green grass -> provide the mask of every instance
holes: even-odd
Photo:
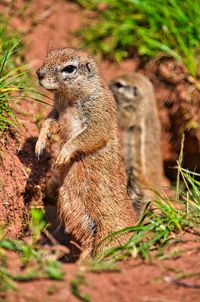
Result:
[[[121,1],[109,0],[78,0],[76,1],[89,11],[94,11],[95,15],[92,21],[89,17],[88,25],[83,27],[79,32],[83,40],[82,47],[90,47],[94,53],[99,53],[106,57],[120,61],[122,59],[137,53],[141,56],[153,57],[160,53],[166,53],[185,64],[192,76],[196,76],[200,63],[200,2],[197,0],[166,0],[161,3],[159,0],[125,0]]]
[[[184,183],[184,189],[180,190],[180,186],[177,187],[178,192],[177,196],[178,196],[177,200],[170,200],[169,198],[158,195],[156,200],[148,203],[141,218],[136,226],[125,229],[119,232],[114,233],[103,240],[107,240],[111,236],[118,236],[120,233],[125,232],[133,233],[133,235],[125,245],[113,248],[107,251],[104,256],[100,258],[100,261],[107,259],[109,261],[113,260],[114,261],[122,260],[134,256],[134,257],[139,256],[145,260],[149,260],[153,257],[163,258],[164,256],[166,247],[173,243],[177,240],[177,234],[184,230],[197,229],[200,227],[200,182],[194,177],[200,177],[197,173],[188,171],[182,168],[179,162],[177,162],[179,185],[182,181],[182,187]]]
[[[79,272],[71,281],[70,286],[71,284],[71,290],[72,294],[76,297],[81,301],[86,302],[91,302],[92,300],[89,294],[83,292],[80,288],[81,285],[87,285],[87,282],[83,274]]]
[[[13,289],[17,289],[16,281],[29,281],[39,279],[43,279],[62,280],[64,276],[60,264],[57,260],[57,256],[59,259],[60,253],[58,247],[54,247],[50,249],[47,247],[38,245],[38,241],[41,237],[41,232],[45,230],[46,226],[44,219],[44,212],[40,209],[34,207],[31,211],[31,217],[29,227],[29,231],[31,232],[31,236],[29,242],[27,242],[20,240],[9,240],[2,237],[0,241],[0,292],[9,290]],[[16,253],[20,261],[21,267],[16,268],[18,272],[14,273],[11,273],[8,266],[9,260],[7,251],[11,251]]]
[[[0,15],[0,134],[9,126],[16,126],[17,120],[13,111],[13,103],[18,102],[23,99],[29,99],[46,104],[48,104],[37,96],[46,97],[46,96],[36,91],[33,85],[30,75],[30,68],[24,63],[23,54],[24,50],[24,46],[20,38],[20,35],[15,31],[10,29],[9,25],[2,15]]]
[[[22,91],[30,86],[30,81],[28,77],[27,70],[27,66],[23,64],[22,55],[22,44],[19,36],[17,32],[8,30],[8,24],[6,24],[6,20],[0,15],[0,132],[6,129],[9,125],[16,125],[16,119],[14,114],[11,108],[11,103],[19,99],[22,95]]]

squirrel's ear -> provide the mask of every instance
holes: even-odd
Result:
[[[85,65],[89,75],[89,78],[94,76],[95,72],[95,68],[91,62],[87,62]]]

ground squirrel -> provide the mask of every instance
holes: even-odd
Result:
[[[152,198],[154,194],[150,191],[144,189],[152,189],[158,191],[160,190],[163,173],[163,167],[161,149],[161,129],[156,100],[155,99],[153,86],[146,76],[136,72],[135,73],[122,75],[115,78],[110,82],[110,87],[116,99],[118,107],[120,123],[123,130],[124,138],[124,153],[126,170],[128,177],[128,187],[129,195],[135,197],[135,195],[141,196],[136,192],[137,184],[144,192],[144,198],[148,200]]]
[[[51,127],[56,128],[61,142],[61,149],[55,164],[61,168],[62,184],[59,190],[58,203],[59,214],[67,232],[71,233],[81,242],[83,259],[98,253],[102,253],[106,248],[124,243],[130,238],[130,234],[124,234],[99,244],[105,236],[113,232],[135,224],[136,216],[126,189],[126,175],[123,162],[118,130],[117,112],[114,97],[103,80],[94,59],[87,54],[79,50],[68,48],[58,48],[50,51],[45,59],[44,63],[37,71],[39,82],[43,87],[54,92],[54,107],[42,127],[36,146],[36,156],[40,156],[45,146],[47,138],[51,136]]]

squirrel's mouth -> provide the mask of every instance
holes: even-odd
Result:
[[[55,85],[51,85],[53,84],[46,82],[43,78],[42,80],[38,80],[39,85],[43,87],[44,88],[49,91],[53,91],[57,90],[58,87]]]

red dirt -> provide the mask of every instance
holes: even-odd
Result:
[[[38,109],[38,105],[34,103],[21,102],[15,106],[16,112],[20,112],[19,117],[20,124],[18,125],[18,129],[11,130],[1,138],[0,144],[0,158],[1,162],[0,169],[1,184],[0,191],[0,198],[3,202],[0,203],[0,214],[1,224],[5,226],[6,235],[12,238],[20,237],[24,232],[26,226],[29,204],[33,196],[35,200],[41,199],[40,193],[43,182],[44,175],[47,171],[48,167],[48,163],[50,156],[46,151],[43,158],[40,163],[34,155],[34,148],[38,133],[38,129],[35,122],[35,115]]]
[[[183,257],[161,261],[154,261],[150,264],[146,264],[136,258],[120,264],[123,272],[119,273],[112,272],[96,274],[92,273],[85,273],[89,284],[80,287],[84,292],[88,292],[92,296],[92,301],[117,302],[141,301],[148,302],[180,302],[199,301],[200,289],[191,287],[200,283],[199,275],[182,280],[187,283],[178,283],[175,274],[179,272],[199,272],[200,263],[199,259],[200,241],[194,242],[195,237],[187,235],[181,239],[185,238],[186,242],[178,244],[176,249],[194,249],[185,251]],[[46,177],[51,165],[50,156],[48,149],[39,162],[34,155],[34,145],[39,132],[35,122],[38,111],[45,115],[48,109],[33,102],[21,102],[16,109],[20,111],[19,116],[20,121],[23,126],[15,134],[15,130],[5,135],[1,144],[0,154],[1,158],[0,173],[0,200],[5,201],[0,204],[0,218],[8,225],[7,234],[13,238],[19,237],[23,233],[28,209],[33,203],[42,205],[43,191]],[[23,32],[25,42],[27,47],[26,52],[26,59],[32,65],[34,70],[41,64],[48,48],[53,47],[71,46],[78,47],[80,42],[73,34],[84,22],[85,12],[72,1],[61,0],[56,2],[52,0],[43,1],[39,0],[31,2],[29,8],[23,13],[23,17],[18,15],[19,10],[26,1],[14,1],[15,7],[13,11],[12,24]],[[5,298],[8,302],[23,301],[45,301],[68,302],[79,301],[72,294],[70,290],[70,282],[75,275],[79,268],[77,264],[62,264],[66,273],[65,280],[61,282],[46,280],[18,283],[20,291],[0,296],[0,302]],[[171,133],[168,127],[173,127],[167,110],[163,105],[160,96],[165,90],[159,80],[154,78],[151,71],[146,68],[156,87],[156,94],[159,102],[161,119],[164,126],[163,135],[163,157],[168,162],[174,163],[179,146],[174,149],[174,144],[171,143],[171,135],[176,133],[176,126]],[[100,62],[103,75],[108,80],[120,73],[140,69],[139,60],[127,60],[121,64],[104,61]],[[15,255],[11,253],[10,258],[13,271],[20,267]],[[51,295],[47,293],[52,285],[55,286],[55,293]],[[193,154],[198,150],[195,144],[188,154]],[[2,11],[6,14],[7,7],[1,4]],[[23,116],[23,111],[29,114]],[[176,144],[175,137],[173,140]]]
[[[132,301],[137,302],[182,302],[199,301],[200,289],[200,254],[200,238],[193,235],[184,234],[178,238],[182,241],[174,246],[167,252],[181,252],[181,256],[179,256],[160,261],[153,261],[148,264],[138,259],[131,259],[118,265],[121,269],[121,272],[105,272],[97,273],[85,272],[84,275],[87,285],[80,285],[79,288],[82,293],[86,293],[90,295],[92,301],[96,302],[100,301],[109,302],[128,302]],[[17,285],[19,289],[17,292],[13,292],[6,295],[7,301],[12,302],[21,301],[19,302],[31,301],[44,302],[42,301],[59,302],[70,302],[79,301],[72,293],[70,287],[71,282],[79,272],[83,271],[85,267],[79,267],[73,264],[63,264],[62,267],[65,273],[65,280],[59,282],[47,280],[41,280],[29,282],[18,282]],[[12,271],[16,272],[16,268],[20,266],[14,254],[12,255]],[[49,292],[53,285],[54,291],[51,295]]]

